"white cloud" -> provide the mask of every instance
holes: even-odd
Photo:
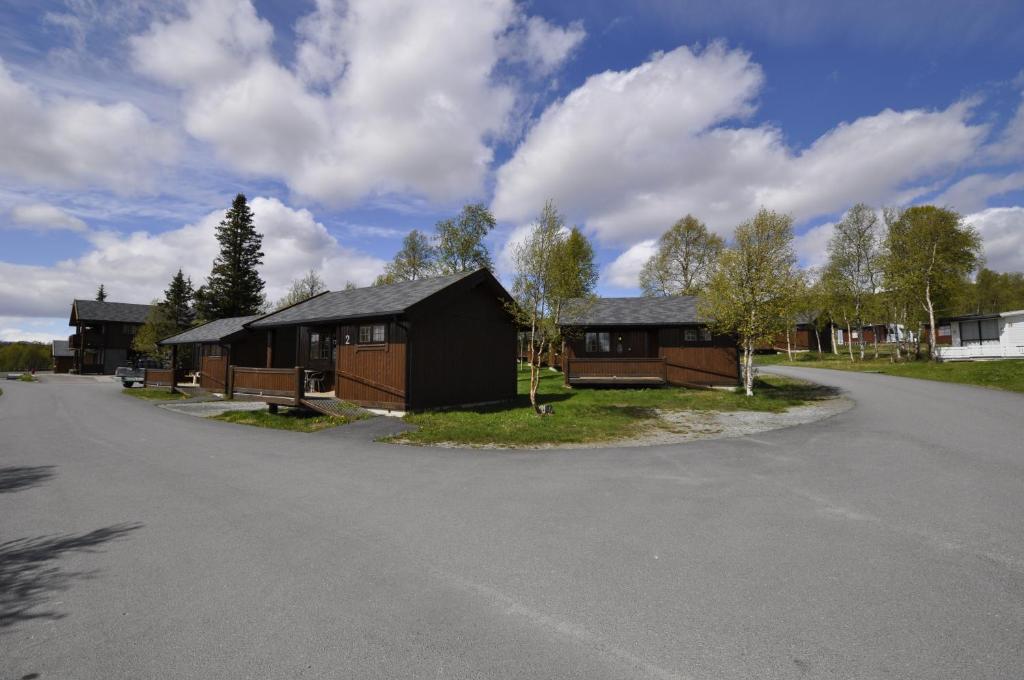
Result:
[[[509,61],[525,63],[536,75],[546,75],[560,67],[584,40],[586,34],[581,21],[573,22],[564,28],[551,24],[541,17],[523,15],[509,34],[505,46],[506,57]]]
[[[561,28],[524,19],[512,0],[439,0],[435,2],[355,0],[346,4],[319,0],[313,13],[297,22],[296,66],[281,65],[271,50],[273,28],[258,16],[248,0],[191,0],[186,18],[154,23],[147,32],[130,40],[136,64],[140,72],[182,90],[186,131],[213,146],[221,160],[242,172],[283,179],[295,192],[334,205],[351,204],[365,197],[407,193],[442,201],[481,195],[492,158],[492,141],[504,133],[515,108],[517,92],[513,84],[496,82],[493,71],[506,54],[510,32],[521,31],[525,41],[546,39],[544,50],[533,56],[548,69],[562,62],[582,36],[580,27]]]
[[[0,316],[0,341],[9,342],[16,342],[20,341],[48,343],[55,339],[65,339],[69,334],[66,329],[67,320],[53,319],[42,319]]]
[[[982,235],[984,242],[984,251],[987,267],[996,271],[1007,272],[1024,272],[1024,206],[990,208],[966,216],[965,220],[973,225]]]
[[[172,135],[150,121],[138,107],[126,102],[103,104],[85,99],[55,96],[44,98],[28,86],[15,81],[5,64],[0,60],[0,157],[0,174],[48,186],[65,187],[99,186],[123,193],[151,188],[156,169],[174,158],[176,146]]]
[[[806,267],[820,267],[826,264],[828,257],[828,245],[834,230],[834,223],[828,222],[808,229],[794,238],[794,248],[802,265]]]
[[[38,231],[64,230],[75,231],[84,231],[88,228],[85,222],[56,206],[44,203],[33,203],[14,206],[10,212],[11,226]]]
[[[1015,113],[998,138],[988,149],[994,161],[1010,161],[1024,158],[1024,93]]]
[[[643,265],[657,252],[657,239],[649,239],[640,242],[630,247],[609,264],[603,273],[602,280],[610,283],[619,288],[634,289],[639,287],[639,275]]]
[[[985,207],[989,198],[1019,190],[1024,188],[1024,172],[1016,172],[1005,175],[982,173],[969,176],[957,182],[948,188],[933,201],[936,205],[952,207],[962,213],[979,211]]]
[[[722,235],[763,206],[792,213],[798,222],[842,210],[857,201],[881,203],[906,190],[908,185],[964,163],[979,146],[988,129],[967,123],[971,106],[961,102],[941,111],[886,111],[837,126],[797,153],[786,146],[781,131],[771,126],[748,127],[723,125],[750,115],[764,80],[760,67],[750,61],[749,54],[714,43],[704,50],[679,49],[659,54],[632,70],[597,74],[544,112],[510,160],[498,170],[493,208],[498,218],[517,222],[534,211],[550,196],[571,219],[584,221],[605,242],[628,244],[657,236],[683,214],[694,213]]]
[[[168,282],[179,267],[198,285],[204,281],[218,248],[215,238],[215,227],[223,217],[223,211],[214,211],[192,224],[157,234],[141,231],[125,235],[114,232],[95,232],[88,234],[93,248],[79,258],[61,262],[51,267],[0,262],[0,315],[26,317],[51,317],[66,314],[73,298],[91,297],[99,283],[103,283],[113,300],[144,303],[161,296]],[[263,233],[264,264],[260,272],[267,284],[265,292],[272,302],[285,294],[290,282],[312,268],[319,271],[330,289],[341,289],[348,280],[367,285],[383,268],[383,260],[343,247],[308,210],[291,208],[275,198],[257,197],[250,202],[257,230]]]

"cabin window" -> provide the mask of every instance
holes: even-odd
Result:
[[[384,343],[386,340],[386,324],[373,324],[371,325],[364,325],[359,327],[359,343],[364,344]]]
[[[940,325],[937,329],[937,335],[945,337],[951,336],[951,325]]]
[[[700,331],[701,339],[706,342],[710,342],[712,339],[712,334],[709,328],[702,328]]]
[[[587,353],[610,352],[611,348],[610,339],[610,334],[606,332],[587,332],[585,335],[585,345]]]
[[[691,328],[685,328],[684,331],[684,342],[696,342],[698,338],[697,329]]]
[[[973,344],[999,340],[998,320],[994,319],[987,319],[978,321],[966,321],[960,322],[960,335],[962,344]]]

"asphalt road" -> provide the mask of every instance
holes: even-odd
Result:
[[[858,405],[827,421],[750,437],[659,448],[513,452],[405,448],[368,443],[375,422],[305,436],[208,422],[122,396],[115,384],[92,382],[4,383],[0,409],[0,679],[49,678],[837,678],[1018,679],[1024,676],[1024,396],[967,387],[866,374],[779,369],[841,387]]]

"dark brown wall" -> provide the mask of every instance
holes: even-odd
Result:
[[[656,329],[637,327],[594,327],[572,333],[567,342],[567,346],[575,357],[611,358],[620,357],[649,357],[658,356],[658,334]],[[587,332],[608,332],[610,336],[610,352],[587,352],[585,334]],[[622,347],[622,352],[618,351],[620,343]]]
[[[633,327],[594,327],[572,331],[571,339],[566,343],[566,358],[577,357],[663,357],[667,364],[667,379],[670,384],[733,385],[738,383],[739,373],[735,340],[729,336],[713,335],[711,341],[684,341],[684,327],[655,328]],[[612,351],[608,353],[586,353],[585,348],[585,331],[612,332]],[[617,353],[617,339],[620,335],[624,341],[623,353]],[[637,352],[645,340],[647,344],[647,353]]]
[[[517,329],[494,289],[484,283],[471,288],[458,286],[447,290],[428,300],[429,304],[410,315],[410,408],[419,409],[508,400],[515,399],[517,386],[516,365],[514,359],[517,348]]]
[[[273,355],[272,368],[293,368],[298,365],[297,360],[297,347],[296,343],[297,335],[297,327],[291,326],[277,327],[273,329]],[[264,351],[266,347],[266,342],[264,337]]]
[[[54,357],[54,373],[68,373],[73,366],[73,357],[65,356]]]
[[[737,349],[735,339],[729,336],[713,335],[711,341],[684,341],[683,328],[664,328],[659,331],[659,351],[658,355],[666,359],[668,383],[674,384],[723,385],[736,385],[739,381],[739,370]]]
[[[337,326],[337,363],[335,381],[335,393],[338,398],[365,406],[406,410],[406,359],[407,337],[401,325],[389,319],[370,319],[356,323],[348,323]],[[372,323],[386,323],[386,343],[376,344],[358,344],[358,326]]]

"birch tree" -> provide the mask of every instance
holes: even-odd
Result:
[[[528,328],[528,355],[530,359],[530,379],[529,396],[531,405],[537,414],[542,412],[537,400],[540,372],[541,351],[557,334],[557,321],[551,304],[558,299],[557,290],[558,284],[555,278],[557,255],[563,236],[564,222],[553,202],[549,200],[525,239],[515,247],[513,255],[514,271],[513,294],[518,305],[512,310],[522,326]]]
[[[753,356],[755,347],[770,340],[784,330],[794,304],[794,290],[798,279],[797,258],[793,248],[792,217],[762,208],[753,219],[738,226],[735,232],[733,245],[721,253],[714,273],[701,297],[699,307],[702,316],[719,332],[736,334],[742,352],[743,386],[747,396],[753,396]]]
[[[835,278],[833,284],[842,288],[851,305],[852,325],[859,329],[859,354],[862,361],[865,355],[864,322],[865,307],[876,290],[878,279],[879,237],[879,221],[877,213],[866,204],[857,204],[848,211],[842,220],[835,225],[834,232],[828,244],[829,261],[828,266]]]
[[[924,311],[928,325],[928,346],[930,359],[935,359],[936,329],[936,307],[949,302],[977,266],[981,247],[981,238],[975,229],[964,221],[960,214],[949,209],[926,205],[905,209],[889,226],[885,244],[886,252],[883,262],[885,286],[918,305]]]
[[[640,285],[646,296],[695,295],[707,285],[724,245],[723,238],[708,231],[706,224],[687,214],[659,238],[656,253],[644,264],[640,274]]]
[[[579,304],[591,296],[598,280],[598,273],[593,246],[578,227],[574,227],[565,234],[564,226],[560,226],[551,259],[550,292],[550,303],[551,313],[556,323],[555,334],[550,340],[548,345],[550,366],[555,352],[555,348],[562,339],[557,323],[566,305],[573,301]]]
[[[385,272],[374,281],[374,286],[417,280],[431,275],[436,272],[436,261],[437,253],[428,236],[418,230],[414,229],[403,238],[402,247],[394,256],[391,262],[385,264]]]

